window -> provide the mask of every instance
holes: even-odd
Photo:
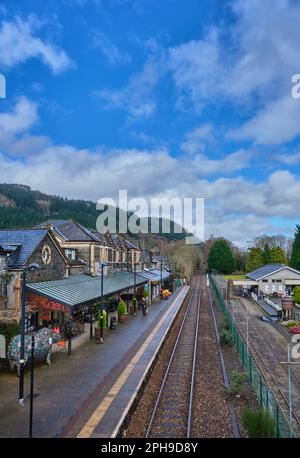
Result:
[[[267,279],[263,279],[262,282],[267,283],[268,283],[268,280]]]
[[[282,283],[282,280],[278,279],[280,280],[276,280],[277,283]]]
[[[75,259],[75,250],[71,249],[65,249],[65,254],[68,259],[76,260]]]

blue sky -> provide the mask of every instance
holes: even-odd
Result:
[[[23,183],[49,193],[94,200],[106,196],[114,197],[119,189],[128,189],[129,196],[163,196],[204,197],[206,204],[206,235],[223,235],[240,244],[263,233],[292,235],[299,216],[300,100],[291,98],[291,76],[300,72],[300,2],[295,0],[231,0],[221,2],[216,0],[75,0],[49,0],[45,2],[27,0],[26,2],[0,1],[0,71],[7,81],[7,99],[0,99],[0,181]]]

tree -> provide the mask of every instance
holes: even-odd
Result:
[[[236,267],[234,257],[232,252],[227,242],[223,239],[219,239],[214,242],[210,249],[208,259],[208,270],[213,270],[214,269],[224,274],[230,274],[234,272]]]
[[[272,263],[276,263],[287,264],[287,259],[284,251],[281,247],[277,246],[278,247],[271,248],[270,253],[270,262]]]
[[[294,301],[298,304],[300,303],[300,287],[295,287],[293,290],[293,297]]]
[[[267,242],[264,247],[263,258],[264,264],[267,264],[271,262],[271,251],[269,246]]]
[[[236,268],[237,272],[242,272],[243,274],[246,270],[246,265],[248,257],[248,253],[245,251],[235,249],[233,253],[234,253],[235,262],[236,264]]]
[[[297,225],[296,228],[295,236],[294,241],[292,247],[292,251],[289,265],[294,268],[298,270],[300,270],[300,225]]]
[[[248,261],[246,267],[247,272],[250,272],[264,265],[264,254],[261,248],[249,248],[249,256]]]

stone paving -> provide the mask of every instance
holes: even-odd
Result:
[[[164,313],[174,299],[175,293],[169,299],[153,304],[148,315],[144,317],[140,310],[136,317],[130,316],[127,324],[119,324],[116,330],[110,331],[103,344],[97,344],[95,340],[88,340],[73,350],[70,357],[65,353],[52,353],[52,366],[42,363],[38,363],[35,369],[35,385],[33,437],[57,437],[70,434],[72,430],[72,420],[77,418],[82,410],[88,409],[90,401],[94,396],[97,400],[119,375],[154,327],[157,321]],[[27,367],[25,374],[25,406],[18,406],[18,388],[19,380],[15,373],[4,371],[0,372],[0,437],[28,437],[29,419],[29,391],[30,371]],[[179,287],[176,294],[180,291]]]

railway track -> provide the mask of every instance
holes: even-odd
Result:
[[[281,407],[286,419],[288,419],[289,413],[288,391],[287,386],[288,384],[287,365],[281,363],[286,360],[287,356],[282,348],[279,349],[274,343],[274,340],[263,332],[262,327],[257,326],[253,327],[253,321],[248,333],[249,349],[255,359],[257,365],[274,395]],[[300,434],[300,419],[299,415],[300,409],[300,382],[293,369],[291,369],[292,391],[297,394],[293,398],[293,406],[292,411],[293,423],[298,435]],[[247,340],[246,327],[245,323],[241,323],[239,313],[235,315],[237,328],[246,343]],[[245,319],[245,315],[241,318]]]
[[[195,371],[197,355],[198,334],[201,302],[201,294],[200,281],[198,276],[195,284],[172,352],[170,357],[149,423],[146,434],[146,438],[156,438],[160,437],[169,438],[189,438],[191,434],[195,377]]]

